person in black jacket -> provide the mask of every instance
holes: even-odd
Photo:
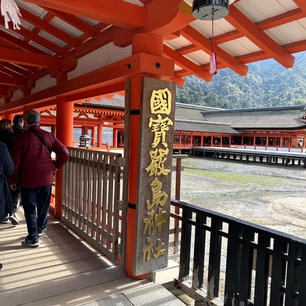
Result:
[[[12,215],[12,203],[10,191],[9,186],[7,181],[7,177],[13,173],[14,169],[14,165],[11,157],[6,145],[2,142],[0,140],[0,223],[7,223],[7,218],[5,217],[9,214]]]
[[[13,123],[12,130],[13,132],[15,137],[20,134],[24,132],[24,128],[22,127],[23,119],[24,119],[22,115],[15,115],[13,119]]]
[[[7,119],[4,119],[0,121],[0,141],[1,141],[6,144],[7,147],[10,153],[16,136],[11,130],[11,121]],[[16,190],[10,189],[12,201],[12,212],[9,217],[9,219],[12,223],[14,225],[20,224],[16,216],[17,206],[18,208],[18,202],[20,191],[17,186]],[[18,119],[17,117],[15,129],[19,135],[23,130],[21,124],[19,128],[17,125]],[[15,119],[15,117],[19,115],[17,115],[13,118]]]
[[[12,147],[12,146],[15,138],[13,132],[10,130],[12,125],[11,126],[11,121],[7,119],[2,119],[0,122],[0,141],[1,141],[6,144],[7,147],[10,152]]]

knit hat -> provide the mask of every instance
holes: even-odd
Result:
[[[33,110],[30,110],[26,111],[26,112],[24,116],[25,121],[26,120],[28,124],[38,124],[40,121],[40,115],[37,111]]]

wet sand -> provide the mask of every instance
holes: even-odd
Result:
[[[182,165],[185,169],[182,173],[181,192],[181,200],[189,203],[262,225],[304,238],[306,238],[306,170],[300,166],[288,167],[262,164],[242,163],[231,161],[217,160],[191,157],[182,160]],[[172,182],[172,195],[174,195],[175,177],[175,173],[173,173]]]

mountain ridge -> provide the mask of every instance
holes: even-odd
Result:
[[[227,109],[240,108],[265,107],[278,106],[285,106],[306,104],[306,52],[294,54],[296,58],[294,67],[287,69],[282,66],[274,60],[267,60],[249,64],[249,74],[243,77],[228,69],[221,69],[211,82],[206,82],[194,76],[185,77],[185,86],[177,88],[177,102],[214,107],[218,107]]]

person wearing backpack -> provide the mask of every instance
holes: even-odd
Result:
[[[53,134],[43,130],[39,127],[40,119],[39,113],[34,110],[29,110],[24,114],[25,126],[25,132],[17,136],[14,142],[11,154],[15,165],[15,169],[11,177],[8,178],[12,189],[16,184],[16,177],[18,172],[18,178],[21,191],[21,199],[24,210],[28,231],[28,235],[21,244],[26,247],[39,247],[39,237],[45,233],[47,229],[47,220],[50,203],[54,169],[55,170],[62,167],[68,159],[70,153],[67,149]],[[51,153],[56,153],[56,161],[52,162]]]

